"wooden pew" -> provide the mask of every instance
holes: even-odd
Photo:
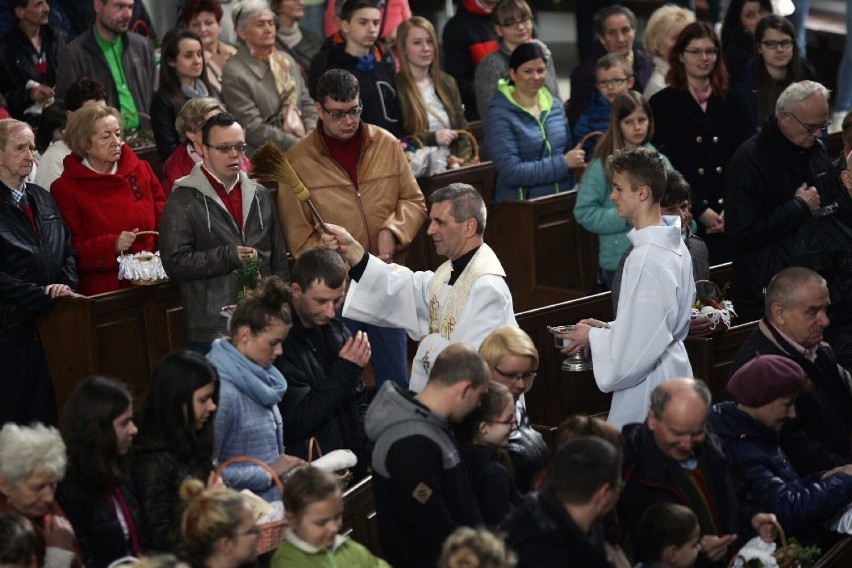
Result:
[[[711,391],[714,401],[718,402],[724,399],[723,395],[729,376],[732,363],[740,348],[757,327],[758,320],[732,326],[726,333],[710,338],[688,337],[685,344],[695,377],[700,378],[706,382]]]
[[[372,476],[368,476],[353,487],[349,488],[344,494],[343,498],[344,506],[341,534],[352,538],[369,549],[374,555],[381,556],[381,549],[378,537],[377,523],[372,486]]]
[[[500,202],[490,213],[484,239],[495,251],[507,274],[507,282],[512,293],[515,310],[523,311],[585,296],[594,291],[598,256],[598,245],[596,236],[582,229],[573,216],[573,208],[576,202],[577,190],[524,201],[512,200]]]
[[[852,565],[852,536],[845,536],[827,551],[823,555],[813,566],[816,568],[846,568]]]
[[[153,370],[163,356],[186,345],[186,328],[178,285],[172,282],[146,287],[135,287],[84,298],[62,298],[56,301],[51,311],[39,318],[39,331],[45,350],[57,400],[57,407],[61,410],[74,387],[85,377],[95,374],[116,378],[130,385],[134,393],[134,405],[141,410]]]

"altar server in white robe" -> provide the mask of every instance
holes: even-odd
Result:
[[[437,271],[414,272],[402,266],[387,264],[369,254],[341,227],[327,224],[331,234],[322,235],[326,246],[339,249],[350,264],[351,283],[343,309],[343,316],[374,325],[403,328],[419,345],[412,366],[410,389],[418,393],[425,386],[431,365],[442,351],[451,343],[464,343],[476,350],[490,332],[504,324],[516,325],[511,294],[505,281],[505,271],[492,249],[482,241],[486,220],[486,207],[478,191],[468,184],[455,183],[431,193],[429,199],[431,206],[427,234],[432,238],[437,254],[449,258]]]
[[[657,152],[643,147],[619,150],[608,159],[608,167],[613,179],[613,189],[610,197],[616,206],[618,215],[635,227],[627,234],[633,246],[625,261],[616,319],[608,323],[593,319],[580,320],[573,333],[561,336],[572,341],[563,351],[571,353],[590,348],[596,382],[601,391],[614,393],[607,421],[620,429],[626,424],[644,421],[648,413],[651,391],[662,382],[674,378],[692,378],[692,370],[683,341],[688,333],[695,288],[690,255],[681,237],[679,216],[661,216],[659,202],[666,185],[666,171],[664,163]]]

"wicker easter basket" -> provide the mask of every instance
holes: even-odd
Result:
[[[724,299],[724,295],[722,290],[715,282],[708,280],[697,280],[695,283],[697,291],[701,285],[712,288],[715,294],[715,297],[705,294],[699,296],[696,303],[699,307],[693,307],[692,314],[692,318],[701,315],[710,319],[713,326],[711,336],[717,336],[726,332],[732,326],[732,320],[737,317],[732,302]],[[708,306],[712,307],[715,311],[703,314],[701,310]],[[712,305],[708,303],[708,299],[713,299],[716,305]]]
[[[308,447],[307,460],[310,465],[316,457],[317,459],[324,456],[317,438],[315,437],[311,437],[308,442]],[[342,491],[346,490],[352,477],[352,471],[347,469],[347,470],[336,472],[334,474],[340,485]]]
[[[470,141],[471,147],[471,153],[461,156],[454,156],[458,161],[458,165],[462,167],[472,165],[476,165],[480,163],[480,150],[478,142],[475,137],[470,131],[462,129],[452,130],[460,137],[466,137]],[[414,135],[409,135],[402,138],[404,141],[409,142],[419,149],[426,147],[421,139]]]
[[[779,545],[772,555],[779,568],[795,568],[802,565],[798,554],[802,548],[799,544],[794,542],[788,543],[784,530],[779,523],[773,522],[776,532]],[[747,565],[746,559],[738,554],[731,558],[727,565],[730,568],[734,568],[743,567]]]
[[[580,139],[580,141],[575,145],[574,149],[580,149],[584,146],[586,142],[592,138],[603,136],[606,133],[599,131],[593,131],[588,133]],[[586,166],[582,166],[573,169],[577,183],[581,180],[586,170]],[[586,155],[586,163],[588,163],[590,157]]]
[[[119,263],[121,266],[121,272],[120,279],[124,278],[136,286],[149,286],[169,281],[163,270],[159,252],[154,253],[144,252],[131,255],[126,255],[122,251],[119,258]],[[159,231],[139,231],[135,235],[152,235],[159,236]],[[132,277],[138,275],[146,275],[142,277]]]
[[[280,520],[259,524],[260,533],[256,545],[256,550],[258,554],[263,554],[269,552],[278,548],[283,540],[285,531],[287,526],[285,518]],[[284,484],[275,472],[265,463],[257,459],[250,456],[237,456],[229,459],[220,464],[215,473],[217,478],[221,478],[222,472],[230,465],[237,463],[250,463],[258,466],[266,470],[271,476],[274,482],[283,495]]]

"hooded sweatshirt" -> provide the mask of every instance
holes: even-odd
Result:
[[[388,562],[395,567],[417,566],[432,567],[436,562],[443,542],[458,526],[475,526],[483,523],[459,453],[451,433],[448,418],[435,414],[416,400],[410,392],[404,392],[391,381],[385,383],[368,409],[365,426],[368,438],[374,443],[372,462],[374,477],[374,491],[380,542]]]

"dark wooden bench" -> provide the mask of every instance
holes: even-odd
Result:
[[[374,555],[381,556],[381,549],[378,538],[377,522],[372,487],[372,476],[368,476],[357,484],[346,491],[343,496],[344,506],[341,534],[352,538],[369,549]]]

